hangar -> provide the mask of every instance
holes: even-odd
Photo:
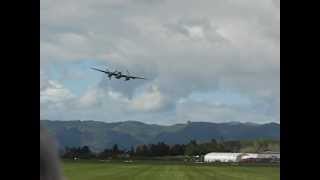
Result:
[[[204,156],[204,162],[210,163],[211,162],[248,162],[253,161],[251,162],[267,161],[265,162],[272,161],[280,161],[280,153],[263,153],[259,154],[255,153],[229,153],[211,152],[213,153],[209,153]]]
[[[225,153],[211,152],[213,153],[209,153],[204,156],[204,162],[239,162],[241,157],[241,154],[243,153]]]

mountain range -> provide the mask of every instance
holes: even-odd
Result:
[[[108,123],[96,121],[59,121],[41,120],[41,124],[48,129],[49,133],[53,135],[56,139],[60,148],[69,147],[74,147],[87,145],[94,151],[100,151],[106,148],[111,148],[115,143],[122,149],[128,149],[134,145],[164,142],[168,144],[187,144],[190,140],[205,141],[210,141],[211,139],[236,140],[269,139],[280,140],[280,124],[274,123],[261,124],[233,122],[222,123],[200,122],[189,122],[185,124],[179,124],[164,126],[165,125],[148,124],[136,121],[129,121]]]

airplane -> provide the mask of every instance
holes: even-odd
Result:
[[[142,79],[146,80],[146,79],[142,77],[132,76],[130,74],[128,70],[127,71],[128,74],[127,75],[123,74],[121,73],[123,72],[116,71],[112,72],[107,70],[106,71],[95,68],[92,68],[92,69],[108,74],[109,79],[111,80],[112,75],[113,76],[117,79],[120,79],[124,77],[125,81],[128,81],[132,79]]]
[[[108,75],[108,76],[111,81],[112,76],[115,76],[116,78],[120,75],[122,75],[122,73],[117,71],[116,69],[114,72],[113,72],[106,70],[106,71],[95,68],[91,68],[91,69],[102,72]]]
[[[146,80],[146,79],[142,77],[132,76],[130,74],[128,70],[127,71],[128,74],[127,75],[123,75],[119,76],[120,78],[123,77],[125,78],[125,81],[128,81],[132,79],[142,79]]]

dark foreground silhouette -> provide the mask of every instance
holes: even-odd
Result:
[[[60,168],[60,164],[59,160],[56,146],[53,140],[48,134],[46,130],[45,129],[41,127],[40,132],[40,180],[62,180]]]

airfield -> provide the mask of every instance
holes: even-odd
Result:
[[[63,161],[63,172],[66,180],[144,180],[220,180],[280,180],[280,165],[274,165],[218,165],[202,164],[175,162],[155,162],[149,161],[127,162],[120,161],[114,162],[91,160],[85,160],[73,161]]]

